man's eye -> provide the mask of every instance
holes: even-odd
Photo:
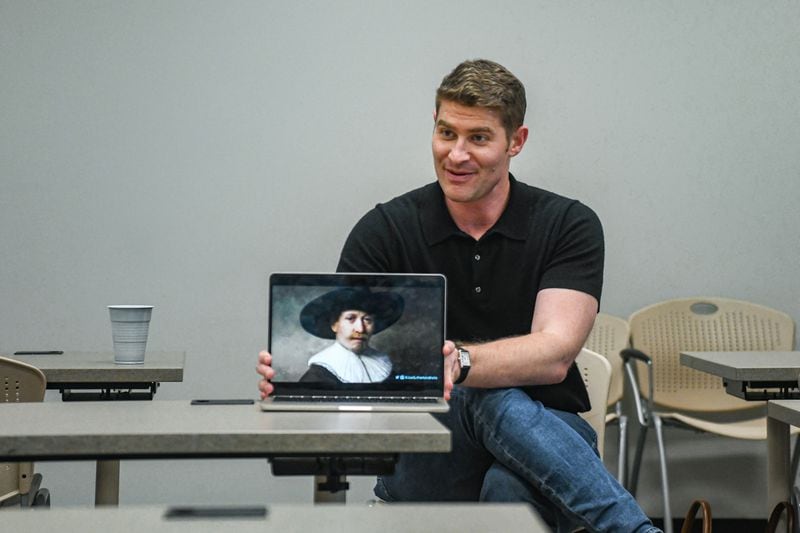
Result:
[[[487,136],[483,135],[474,135],[473,137],[473,141],[477,143],[484,143],[488,141],[489,139]]]
[[[444,138],[452,138],[453,136],[453,132],[449,130],[440,130],[439,133],[440,136]]]

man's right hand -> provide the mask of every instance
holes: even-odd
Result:
[[[273,392],[274,387],[270,381],[274,376],[274,370],[271,365],[271,354],[265,350],[259,353],[258,358],[258,364],[255,371],[263,378],[259,381],[258,386],[261,398],[264,399]]]

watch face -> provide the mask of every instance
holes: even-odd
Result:
[[[458,353],[459,357],[459,361],[462,367],[466,366],[470,366],[470,361],[469,352],[465,350],[459,348]]]

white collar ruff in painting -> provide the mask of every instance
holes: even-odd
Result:
[[[345,383],[363,383],[384,381],[390,374],[392,370],[392,364],[389,356],[369,347],[363,354],[359,355],[349,350],[335,341],[332,345],[311,357],[308,362],[309,366],[313,364],[321,366],[331,372],[341,381]]]

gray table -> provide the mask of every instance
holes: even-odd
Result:
[[[191,405],[188,400],[178,401],[127,402],[86,402],[72,404],[68,410],[57,402],[7,404],[0,411],[0,459],[5,460],[114,460],[134,458],[183,458],[264,457],[305,454],[318,456],[388,454],[411,452],[446,452],[450,450],[450,432],[427,413],[301,413],[261,412],[257,405]],[[107,480],[105,472],[97,471],[96,504],[114,504],[118,502],[118,471]]]
[[[435,531],[439,533],[492,532],[523,532],[542,533],[550,531],[528,506],[523,504],[390,504],[376,505],[318,506],[278,504],[266,506],[266,517],[223,519],[218,518],[188,519],[165,519],[165,509],[152,507],[136,507],[92,509],[80,508],[54,508],[47,511],[4,510],[2,516],[4,531],[56,531],[60,533],[83,533],[87,531],[112,531],[120,533],[162,532],[211,533],[277,531],[283,533],[301,532],[342,533],[389,533]]]
[[[749,401],[761,401],[773,399],[800,399],[800,390],[797,385],[800,374],[800,351],[739,351],[735,352],[681,352],[680,361],[685,366],[721,377],[728,393]]]
[[[65,352],[61,354],[14,355],[8,357],[19,360],[39,368],[46,376],[48,389],[60,390],[65,401],[82,400],[152,399],[160,382],[182,382],[186,352],[147,351],[144,364],[138,365],[118,365],[113,362],[113,352],[107,352]]]
[[[767,437],[768,475],[767,497],[769,511],[780,501],[789,501],[793,479],[789,480],[790,460],[790,444],[789,425],[800,425],[800,417],[791,414],[790,406],[798,405],[790,398],[797,398],[800,372],[800,352],[760,351],[738,352],[682,352],[679,357],[682,364],[691,368],[721,377],[728,393],[749,400],[768,400]],[[782,420],[777,418],[778,414],[787,418]]]
[[[39,368],[45,374],[48,389],[59,390],[63,401],[144,400],[152,400],[161,382],[182,382],[186,352],[147,351],[142,365],[115,365],[113,351],[100,352],[66,352],[57,354],[47,353],[8,356]],[[118,501],[118,491],[120,466],[118,460],[98,460],[96,464],[96,503],[116,505]]]

